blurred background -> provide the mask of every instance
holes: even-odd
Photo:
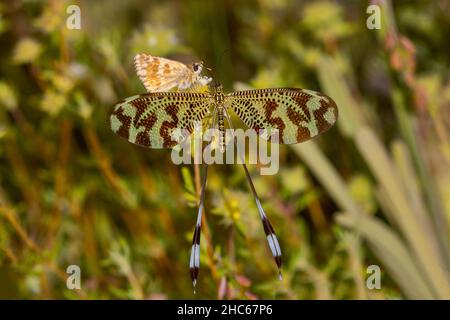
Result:
[[[304,1],[270,0],[248,1],[12,1],[0,3],[0,298],[41,299],[413,299],[449,299],[450,241],[450,80],[449,1]],[[206,224],[203,229],[200,276],[195,297],[189,275],[188,263],[199,195],[200,169],[195,165],[177,166],[171,163],[170,150],[154,150],[139,148],[113,134],[109,127],[109,115],[116,101],[145,91],[133,69],[133,56],[139,52],[189,62],[202,59],[228,91],[248,88],[297,87],[324,92],[337,102],[340,114],[336,127],[309,143],[280,147],[280,171],[274,176],[259,176],[258,165],[249,166],[258,193],[280,239],[283,253],[283,282],[278,277],[242,167],[235,165],[214,165],[209,171],[206,199]],[[81,272],[81,289],[71,290],[66,287],[69,265],[79,265]],[[381,21],[380,29],[367,28],[367,7],[372,4],[379,5]],[[68,6],[74,4],[80,7],[81,29],[67,29]]]

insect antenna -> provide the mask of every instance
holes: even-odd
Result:
[[[213,71],[217,71],[217,73],[219,73],[219,69],[215,70],[213,68],[207,67],[205,66],[204,68],[209,72],[212,78],[214,83],[214,87],[216,87],[220,85],[220,83],[216,81],[216,73]],[[215,65],[220,66],[223,58],[226,53],[230,53],[230,50],[228,49],[223,50],[220,55],[218,60],[216,59],[219,62]],[[218,78],[217,76],[217,79],[221,79],[220,75],[220,73]]]
[[[214,74],[214,69],[209,67],[206,67],[205,65],[204,69],[206,69],[210,74],[213,81],[214,88],[215,88],[220,84],[216,81],[215,72]]]
[[[269,219],[265,213],[253,183],[249,172],[247,167],[245,163],[245,158],[243,154],[239,152],[240,151],[236,144],[236,142],[232,135],[233,143],[237,149],[242,162],[242,163],[246,176],[248,182],[258,209],[268,243],[278,269],[279,275],[279,279],[282,280],[282,276],[281,267],[282,266],[281,251],[279,243]],[[226,109],[224,113],[230,128],[233,129],[228,113],[227,114]]]

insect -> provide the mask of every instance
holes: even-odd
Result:
[[[310,139],[332,127],[338,118],[338,110],[335,102],[329,97],[324,94],[310,90],[291,88],[277,88],[240,91],[225,94],[221,85],[216,85],[213,92],[155,92],[129,97],[116,105],[110,117],[111,129],[117,134],[132,143],[149,148],[167,148],[174,147],[180,140],[171,139],[176,130],[183,129],[186,133],[185,137],[192,133],[195,126],[212,113],[213,121],[219,131],[221,152],[225,144],[225,119],[231,127],[228,110],[232,109],[246,125],[261,134],[261,129],[278,130],[279,134],[279,143],[288,144],[299,143]],[[245,163],[243,163],[244,170],[257,206],[270,249],[279,271],[279,276],[281,280],[281,249],[273,228],[263,208],[255,189]],[[190,260],[190,272],[194,287],[197,281],[200,262],[200,242],[202,215],[204,204],[207,170],[209,166],[205,165],[199,207],[193,239]]]
[[[203,68],[203,62],[193,62],[191,66],[186,66],[185,64],[169,59],[143,54],[137,54],[134,58],[134,63],[137,74],[144,85],[148,92],[159,92],[168,91],[176,87],[181,90],[183,90],[198,86],[205,86],[213,79],[201,75]]]

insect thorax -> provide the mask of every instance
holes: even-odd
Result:
[[[215,106],[217,114],[217,123],[219,132],[219,136],[220,150],[223,153],[225,149],[225,137],[224,116],[225,118],[224,112],[225,112],[224,108],[224,104],[225,96],[223,92],[223,88],[222,85],[218,84],[215,87],[215,95],[214,93]]]
[[[215,99],[216,107],[219,108],[223,108],[224,98],[225,96],[223,92],[223,88],[222,85],[218,84],[215,87]]]

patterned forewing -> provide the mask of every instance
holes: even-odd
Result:
[[[197,123],[201,123],[202,120],[209,111],[212,100],[209,94],[203,93],[183,93],[161,92],[159,93],[151,93],[129,97],[116,105],[113,112],[110,117],[110,125],[113,132],[126,139],[130,142],[144,147],[153,148],[169,148],[174,146],[191,134]]]
[[[180,82],[192,81],[192,71],[185,65],[176,61],[144,54],[137,54],[134,59],[135,68],[137,74],[147,90],[150,92],[161,92],[170,90],[180,84]]]
[[[272,133],[274,129],[278,130],[279,136],[279,143],[290,144],[302,142],[314,137],[330,128],[336,121],[338,116],[338,112],[336,104],[331,98],[321,93],[310,90],[289,88],[280,88],[276,89],[267,89],[240,91],[226,95],[226,102],[246,125],[260,133],[262,129],[268,129],[268,134]]]

